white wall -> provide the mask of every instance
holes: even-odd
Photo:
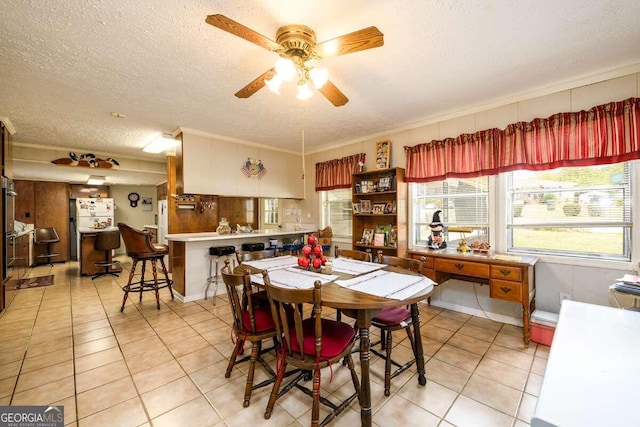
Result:
[[[110,189],[110,194],[113,199],[116,206],[114,213],[115,223],[122,222],[134,228],[141,229],[146,225],[155,225],[157,210],[157,191],[155,186],[112,186]],[[140,196],[137,207],[131,207],[127,196],[132,192],[138,193]],[[152,211],[143,211],[142,198],[152,198]],[[115,253],[122,254],[126,253],[123,242],[120,248]]]
[[[391,167],[405,167],[406,162],[403,147],[473,132],[495,127],[504,128],[511,123],[531,120],[538,117],[547,117],[556,113],[582,110],[601,104],[640,96],[640,72],[591,84],[540,96],[437,121],[433,121],[413,128],[392,132],[307,156],[306,169],[308,173],[306,184],[307,199],[303,203],[303,210],[307,215],[305,222],[318,222],[320,210],[318,193],[314,191],[315,163],[362,152],[366,153],[366,170],[374,169],[375,142],[388,139],[392,141]],[[553,312],[559,312],[559,293],[570,293],[575,300],[603,305],[614,305],[607,288],[618,277],[631,268],[629,263],[616,263],[601,261],[579,263],[558,258],[541,257],[536,267],[536,308]],[[489,298],[488,286],[452,280],[434,291],[432,303],[438,305],[502,321],[521,322],[521,309],[519,305]],[[495,222],[496,241],[491,244],[499,251],[506,247],[504,217]],[[636,227],[634,241],[640,241],[640,232]],[[640,180],[636,174],[636,188],[640,188]],[[636,205],[640,205],[640,198],[636,198]],[[636,262],[640,255],[636,255]]]

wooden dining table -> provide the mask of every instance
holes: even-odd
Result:
[[[370,377],[370,329],[373,319],[382,308],[409,305],[412,318],[414,338],[416,345],[416,364],[418,375],[418,383],[423,387],[426,383],[424,355],[420,330],[420,320],[418,302],[423,301],[433,293],[433,286],[429,286],[422,290],[406,298],[400,299],[378,296],[358,291],[341,286],[332,281],[322,285],[322,305],[340,310],[345,315],[356,320],[356,325],[359,331],[360,345],[359,351],[361,366],[361,387],[359,399],[361,408],[361,426],[370,427],[372,423],[371,390]],[[410,275],[420,275],[418,273],[391,266],[386,266],[380,269]],[[254,274],[262,271],[250,265],[240,264],[234,271],[241,272],[248,268]],[[341,279],[350,279],[358,276],[334,271],[333,273]]]

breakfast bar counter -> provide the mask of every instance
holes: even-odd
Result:
[[[219,234],[214,232],[179,233],[165,235],[171,246],[171,268],[174,291],[177,297],[185,302],[204,299],[209,271],[209,246],[235,246],[236,250],[240,250],[243,243],[264,243],[266,249],[270,246],[268,241],[277,239],[280,246],[284,237],[298,238],[302,243],[304,234],[311,234],[317,230],[267,231],[263,232],[258,230],[248,233]],[[220,286],[219,293],[224,292],[224,287]]]

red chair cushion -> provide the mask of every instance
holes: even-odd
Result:
[[[270,329],[274,329],[275,326],[270,308],[267,304],[266,306],[254,306],[254,316],[256,328],[255,332],[262,332]],[[248,332],[252,332],[249,311],[244,311],[242,320],[244,328]]]
[[[411,318],[411,314],[408,310],[403,307],[393,307],[389,308],[384,308],[372,319],[372,323],[377,324],[389,326],[393,326],[398,325],[402,322],[405,322]]]
[[[351,342],[355,335],[355,331],[353,327],[346,323],[327,319],[322,319],[322,346],[320,358],[331,358],[336,356],[343,352]],[[315,356],[315,326],[314,319],[311,318],[303,320],[303,352],[308,355]],[[291,350],[298,353],[300,350],[297,340],[293,339],[291,343]],[[291,337],[296,337],[295,328],[290,331]]]
[[[269,302],[268,297],[266,292],[265,290],[254,293],[251,294],[251,298],[254,305],[254,307],[259,306],[264,306],[269,307]]]

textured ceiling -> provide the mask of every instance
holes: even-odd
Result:
[[[142,147],[158,134],[182,127],[296,151],[300,149],[303,110],[305,118],[305,141],[309,150],[320,150],[323,145],[352,141],[471,107],[493,103],[640,63],[640,1],[526,0],[373,1],[301,0],[224,1],[202,0],[5,0],[0,11],[0,117],[9,117],[16,130],[16,142],[143,158]],[[337,109],[318,93],[305,103],[295,99],[292,85],[278,96],[264,88],[248,99],[238,99],[233,94],[273,65],[277,55],[205,23],[206,15],[221,13],[274,40],[277,27],[297,22],[314,28],[319,42],[374,25],[384,34],[384,47],[323,60],[321,65],[328,68],[331,80],[351,101]],[[111,111],[126,115],[124,119],[112,118]],[[30,174],[21,164],[17,174]]]

